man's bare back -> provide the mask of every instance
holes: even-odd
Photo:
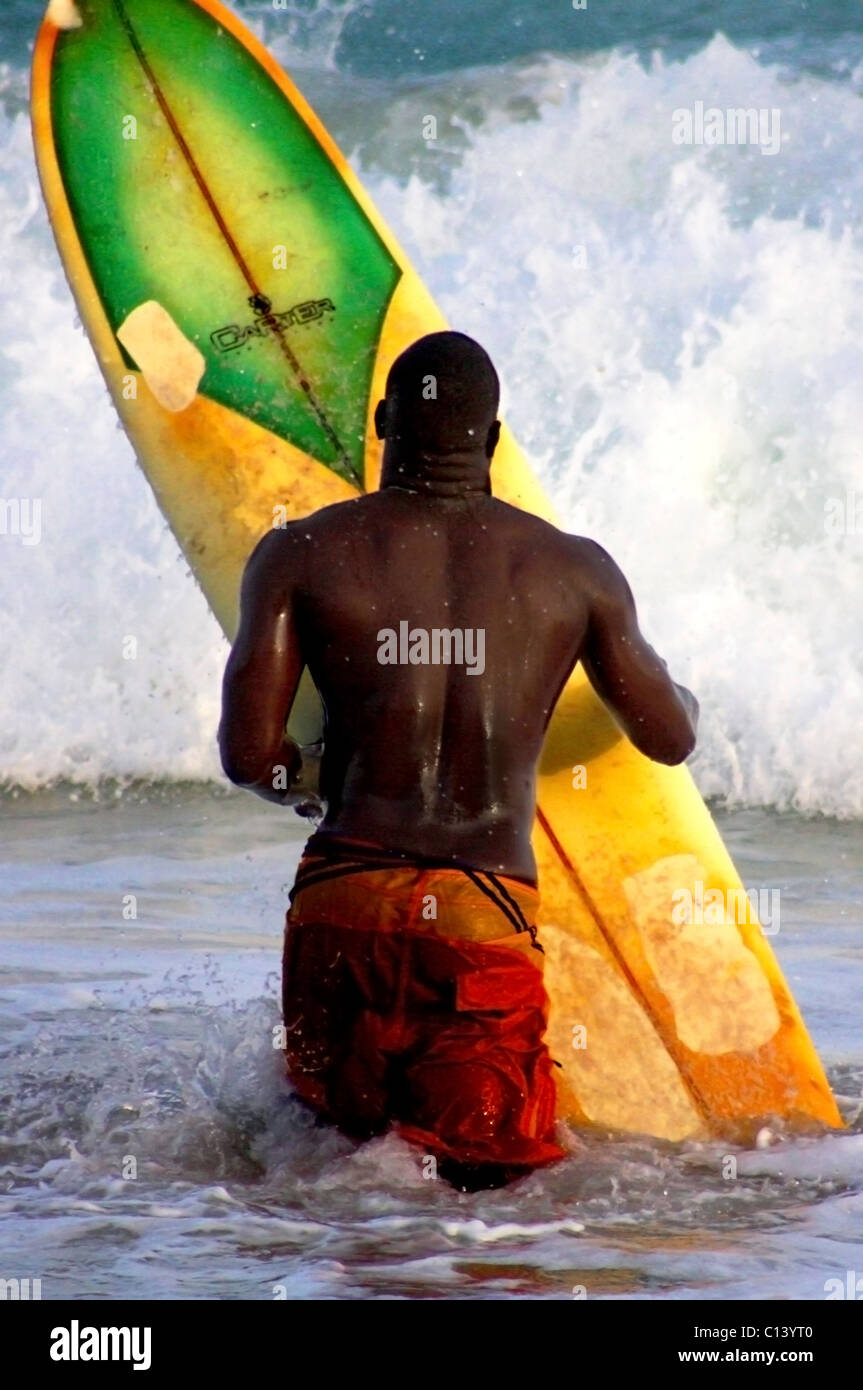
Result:
[[[535,774],[544,732],[560,691],[578,659],[630,738],[649,756],[671,763],[688,756],[693,744],[692,706],[638,630],[632,596],[614,561],[594,542],[571,536],[480,491],[452,499],[389,487],[375,494],[325,509],[266,537],[251,560],[244,587],[242,624],[226,679],[234,688],[236,730],[222,740],[228,774],[244,785],[266,782],[302,665],[307,664],[323,700],[327,719],[320,791],[328,804],[322,830],[421,854],[457,858],[479,868],[536,881],[530,837],[535,807]]]

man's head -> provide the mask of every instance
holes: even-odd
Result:
[[[378,437],[385,440],[382,486],[400,486],[442,495],[453,495],[472,490],[491,491],[487,474],[501,428],[496,418],[499,401],[499,381],[493,365],[486,352],[472,339],[458,332],[439,332],[421,338],[399,356],[388,374],[385,399],[376,406],[375,423]]]

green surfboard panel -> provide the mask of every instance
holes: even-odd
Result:
[[[355,483],[362,479],[368,399],[381,325],[401,271],[317,140],[278,87],[247,51],[207,13],[178,0],[77,0],[83,26],[59,34],[51,92],[56,148],[73,215],[105,313],[115,332],[133,308],[150,299],[160,303],[206,358],[201,394],[243,414]]]

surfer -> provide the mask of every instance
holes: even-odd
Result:
[[[307,814],[318,805],[308,790],[303,751],[283,733],[302,669],[307,665],[325,705],[325,729],[318,790],[326,812],[302,854],[285,933],[283,1003],[288,1069],[299,1095],[352,1136],[369,1137],[395,1125],[461,1187],[493,1186],[563,1155],[554,1138],[554,1069],[543,1040],[548,1015],[536,918],[538,893],[531,842],[537,765],[546,727],[567,678],[578,660],[625,735],[648,757],[672,765],[694,750],[698,709],[694,695],[674,682],[639,630],[632,593],[616,562],[593,540],[573,536],[491,496],[490,466],[499,435],[497,374],[484,349],[462,333],[444,332],[422,338],[395,361],[374,420],[384,451],[380,490],[331,506],[267,535],[252,554],[243,578],[239,632],[225,674],[220,742],[224,770],[234,783]]]

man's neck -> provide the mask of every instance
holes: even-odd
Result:
[[[482,496],[490,495],[489,460],[483,452],[477,451],[443,454],[419,453],[401,457],[389,455],[385,457],[380,488],[393,487],[422,495],[440,498]]]

